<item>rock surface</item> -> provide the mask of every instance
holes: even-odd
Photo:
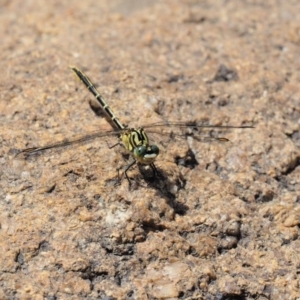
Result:
[[[154,1],[145,0],[83,1],[4,1],[0,2],[0,51],[2,75],[0,85],[0,299],[292,299],[299,299],[300,242],[299,237],[300,209],[300,24],[300,1],[216,1],[176,0]],[[133,127],[160,121],[197,121],[213,125],[255,125],[254,129],[204,132],[203,136],[215,135],[228,138],[230,143],[204,143],[191,137],[181,139],[165,134],[160,129],[152,136],[162,150],[156,163],[160,175],[151,181],[151,169],[135,167],[128,172],[133,183],[130,188],[126,180],[116,185],[130,158],[120,147],[108,148],[118,141],[113,138],[103,139],[25,159],[16,155],[19,150],[101,130],[111,130],[104,117],[97,116],[89,106],[93,98],[67,68],[74,65],[84,70],[95,83],[121,121]]]

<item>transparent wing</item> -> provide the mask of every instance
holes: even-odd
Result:
[[[254,126],[250,125],[235,126],[231,125],[211,125],[199,123],[195,121],[178,122],[174,121],[166,121],[164,122],[158,122],[144,125],[143,128],[147,128],[164,127],[169,128],[173,127],[184,128],[192,128],[200,130],[203,129],[239,129],[254,128]]]
[[[115,130],[111,131],[104,131],[106,132],[100,131],[92,132],[92,133],[82,136],[70,139],[66,139],[55,143],[45,144],[47,145],[41,146],[33,147],[22,150],[17,154],[17,156],[21,156],[22,155],[26,157],[46,150],[56,149],[70,146],[78,144],[83,144],[87,142],[91,142],[93,140],[97,138],[100,138],[108,136],[117,136],[121,134],[124,130]]]
[[[204,142],[226,142],[230,141],[226,138],[217,136],[221,132],[228,131],[232,129],[244,129],[255,128],[250,125],[239,126],[225,125],[208,125],[195,122],[191,121],[192,122],[159,122],[145,125],[143,127],[147,133],[153,133],[158,134],[162,136],[168,136],[172,138],[185,138],[189,136],[199,141]]]
[[[142,127],[146,129],[146,133],[153,133],[160,136],[168,136],[172,138],[185,138],[190,136],[199,141],[204,142],[225,142],[230,141],[226,138],[216,136],[214,130],[222,131],[232,129],[238,129],[255,128],[252,126],[238,126],[224,125],[226,126],[218,125],[210,125],[200,124],[196,122],[155,122],[157,123],[147,124]],[[20,151],[17,155],[18,156],[22,155],[26,157],[34,154],[48,150],[61,148],[84,143],[90,142],[95,139],[110,136],[118,136],[129,128],[123,129],[125,130],[99,131],[93,132],[89,134],[82,136],[70,139],[63,140],[55,143],[45,144],[47,145],[28,148]],[[206,136],[202,136],[205,132]]]

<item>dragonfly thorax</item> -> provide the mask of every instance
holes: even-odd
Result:
[[[135,158],[137,162],[144,164],[152,164],[159,153],[159,148],[155,145],[149,145],[149,141],[148,137],[143,128],[139,128],[137,129],[128,129],[123,133],[121,135],[121,139],[126,149],[133,153],[134,157]]]

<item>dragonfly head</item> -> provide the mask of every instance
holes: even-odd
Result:
[[[140,145],[134,149],[134,156],[137,161],[138,162],[144,164],[151,164],[155,160],[159,153],[159,148],[155,145]]]

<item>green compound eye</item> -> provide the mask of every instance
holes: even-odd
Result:
[[[146,147],[147,146],[141,145],[143,146],[138,146],[138,147],[134,149],[134,155],[137,157],[144,157],[144,154],[145,156],[147,150]]]
[[[158,146],[154,145],[152,145],[151,148],[151,153],[156,155],[156,157],[159,153],[159,149]]]
[[[137,158],[143,158],[144,161],[152,161],[156,158],[159,153],[159,149],[156,145],[152,145],[147,147],[144,145],[143,145],[136,147],[134,150],[134,156]]]

